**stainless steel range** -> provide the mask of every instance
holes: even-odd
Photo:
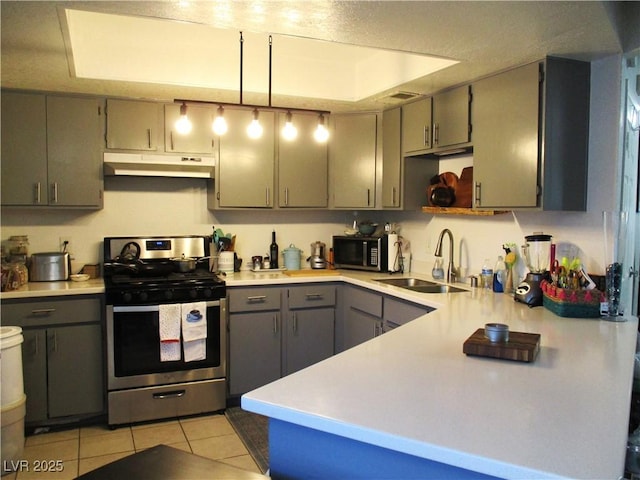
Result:
[[[226,408],[226,287],[224,281],[208,270],[209,236],[183,236],[178,237],[108,237],[104,239],[104,274],[106,294],[106,309],[108,384],[108,424],[114,425],[215,411]],[[193,260],[190,265],[183,257]]]

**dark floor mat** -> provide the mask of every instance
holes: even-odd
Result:
[[[244,444],[262,472],[266,473],[269,467],[268,428],[268,418],[264,416],[252,413],[244,410],[240,407],[226,408],[225,415]]]

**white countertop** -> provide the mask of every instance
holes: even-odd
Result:
[[[102,278],[98,278],[80,282],[71,281],[43,282],[30,282],[16,290],[3,292],[0,295],[0,300],[46,297],[69,295],[100,294],[105,293],[104,282]]]
[[[418,294],[369,280],[389,275],[341,271],[341,276],[301,277],[295,281],[344,281],[436,307],[435,311],[390,332],[326,360],[242,396],[243,408],[263,415],[429,459],[504,478],[617,478],[623,474],[638,319],[615,323],[596,319],[564,319],[541,307],[531,309],[504,295],[478,289],[465,293],[441,294]],[[541,350],[534,363],[525,363],[466,356],[462,351],[463,342],[487,322],[507,323],[512,331],[541,334]],[[275,274],[240,273],[227,280],[228,286],[257,284],[252,275],[266,275],[260,284],[291,282]]]

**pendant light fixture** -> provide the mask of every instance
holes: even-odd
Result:
[[[297,136],[297,128],[293,124],[292,119],[292,115],[289,110],[286,115],[286,121],[281,133],[284,139],[290,141],[294,140]]]
[[[182,102],[182,105],[180,107],[180,118],[176,121],[175,126],[177,132],[183,135],[186,135],[190,133],[192,129],[192,124],[187,115],[187,106],[185,102]]]
[[[328,141],[329,133],[325,125],[325,114],[329,114],[329,111],[313,110],[285,107],[273,107],[271,102],[272,84],[272,36],[269,34],[269,63],[268,106],[243,104],[243,45],[244,41],[242,31],[240,31],[240,75],[239,104],[210,101],[191,100],[181,99],[174,99],[174,103],[181,103],[180,110],[180,118],[176,123],[176,129],[182,134],[188,134],[193,127],[187,116],[187,103],[218,105],[214,120],[211,126],[214,133],[220,136],[228,132],[228,127],[224,115],[224,106],[236,107],[242,109],[252,109],[252,121],[247,127],[247,133],[250,138],[255,139],[260,138],[263,134],[263,128],[259,121],[259,111],[286,112],[286,121],[281,133],[282,137],[289,142],[297,138],[297,129],[293,123],[293,112],[299,112],[307,114],[312,113],[318,114],[318,125],[313,135],[317,142],[324,143]]]
[[[261,137],[263,133],[263,128],[259,122],[259,113],[257,109],[253,109],[253,119],[247,128],[247,133],[249,137],[253,139],[257,139]]]
[[[329,132],[325,125],[325,120],[324,115],[320,112],[318,119],[318,124],[316,129],[314,132],[314,136],[315,140],[319,143],[324,143],[328,141],[329,136]]]
[[[216,116],[212,124],[212,129],[215,134],[220,136],[225,134],[228,129],[227,123],[224,117],[224,108],[220,105],[217,110]]]

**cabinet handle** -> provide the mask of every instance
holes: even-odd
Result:
[[[277,315],[274,315],[273,318],[273,333],[276,334],[278,333],[278,326]]]
[[[58,186],[57,182],[53,182],[52,185],[52,203],[58,203]]]
[[[288,206],[288,187],[285,187],[285,192],[284,190],[285,196],[285,203],[284,201],[285,206]]]
[[[437,123],[435,124],[434,125],[434,145],[437,145],[439,142],[439,124]]]
[[[39,182],[38,181],[35,185],[35,202],[36,204],[40,204],[41,202],[41,183]]]
[[[261,302],[267,298],[267,296],[265,295],[258,295],[256,296],[251,296],[247,297],[247,301],[250,302]]]
[[[429,125],[425,125],[423,131],[423,136],[424,146],[428,146],[430,142],[429,141],[431,126]]]
[[[51,342],[52,348],[51,352],[57,352],[57,335],[55,331],[48,335],[49,341]]]
[[[396,206],[396,186],[392,187],[392,205],[395,206]]]
[[[481,182],[475,182],[475,206],[478,207],[481,205]]]
[[[297,322],[297,317],[296,313],[293,313],[293,333],[296,334],[297,334],[298,327]]]
[[[170,147],[172,151],[174,150],[174,146],[173,131],[170,131]]]
[[[148,148],[151,149],[151,130],[150,128],[148,129],[147,130],[148,144]]]
[[[54,308],[49,308],[45,309],[40,309],[32,310],[32,312],[30,312],[34,315],[47,315],[56,311],[56,309]]]
[[[37,334],[34,338],[34,347],[33,356],[36,357],[38,356],[39,352],[39,339],[38,341],[39,336]]]
[[[187,393],[186,392],[185,390],[177,390],[179,391],[174,391],[162,393],[159,393],[153,394],[153,399],[157,399],[178,398],[183,396]]]
[[[305,295],[307,299],[314,299],[318,298],[321,299],[323,298],[323,294],[319,293],[309,293]]]
[[[269,206],[270,204],[270,188],[268,187],[266,187],[266,206]]]
[[[370,189],[367,189],[367,206],[370,206]]]

